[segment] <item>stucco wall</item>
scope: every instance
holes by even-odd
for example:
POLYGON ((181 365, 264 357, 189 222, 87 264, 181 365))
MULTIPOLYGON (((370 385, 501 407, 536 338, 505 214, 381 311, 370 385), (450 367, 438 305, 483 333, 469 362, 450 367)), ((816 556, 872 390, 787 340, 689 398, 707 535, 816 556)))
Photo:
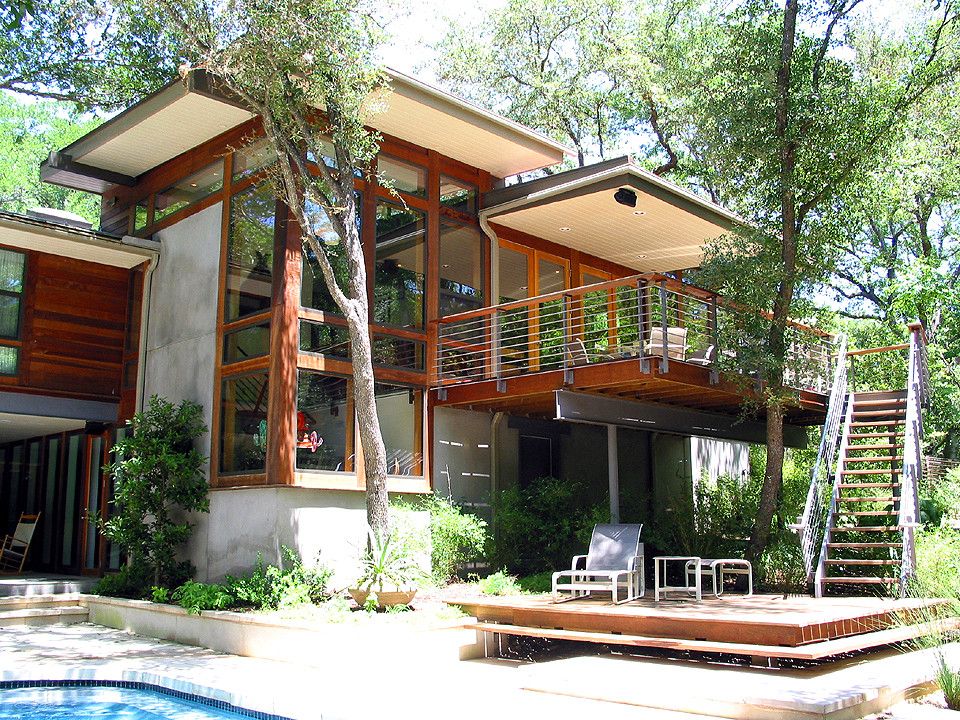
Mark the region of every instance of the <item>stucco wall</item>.
POLYGON ((434 477, 433 483, 436 492, 452 497, 456 502, 468 504, 479 510, 489 504, 492 488, 491 439, 492 414, 440 407, 435 409, 433 447, 434 477))
POLYGON ((690 441, 691 445, 691 463, 692 477, 696 480, 706 479, 714 482, 720 475, 728 475, 740 479, 747 477, 750 471, 749 444, 744 442, 697 437, 691 437, 690 441))

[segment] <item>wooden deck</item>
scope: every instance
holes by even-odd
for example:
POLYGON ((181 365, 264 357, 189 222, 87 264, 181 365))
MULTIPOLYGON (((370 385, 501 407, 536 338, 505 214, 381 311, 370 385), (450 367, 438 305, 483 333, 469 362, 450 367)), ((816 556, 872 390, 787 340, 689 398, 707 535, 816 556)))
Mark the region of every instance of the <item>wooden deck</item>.
MULTIPOLYGON (((931 629, 922 624, 906 625, 898 617, 943 604, 937 600, 894 600, 878 598, 816 598, 772 595, 705 597, 701 603, 683 600, 665 600, 656 605, 649 594, 645 599, 617 606, 604 599, 583 599, 554 605, 548 596, 497 598, 457 602, 466 612, 480 620, 478 629, 490 632, 609 644, 766 657, 812 660, 912 639, 931 629)), ((960 623, 954 618, 946 621, 946 629, 957 629, 960 623)))

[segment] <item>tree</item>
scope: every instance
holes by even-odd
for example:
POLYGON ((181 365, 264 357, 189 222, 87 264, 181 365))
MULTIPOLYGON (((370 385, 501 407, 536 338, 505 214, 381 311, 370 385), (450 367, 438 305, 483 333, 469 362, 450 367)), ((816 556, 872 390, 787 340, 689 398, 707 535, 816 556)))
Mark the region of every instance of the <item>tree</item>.
POLYGON ((439 77, 462 95, 561 141, 574 144, 582 167, 589 156, 607 157, 623 149, 622 142, 628 132, 641 128, 645 135, 630 147, 650 156, 659 175, 677 166, 677 158, 664 125, 665 96, 654 80, 658 66, 669 61, 674 43, 675 22, 681 10, 693 5, 690 0, 669 0, 652 9, 641 3, 629 3, 622 0, 510 0, 504 8, 494 10, 475 28, 455 23, 437 47, 441 58, 434 67, 439 77))
POLYGON ((158 21, 141 7, 135 14, 118 12, 108 3, 99 3, 88 0, 47 0, 41 3, 24 0, 0 5, 0 24, 5 30, 0 36, 0 89, 35 97, 71 102, 85 109, 96 108, 113 109, 124 105, 157 89, 175 76, 178 51, 158 21))
POLYGON ((358 225, 354 175, 368 176, 378 148, 377 136, 364 126, 364 116, 372 94, 386 83, 374 56, 380 33, 366 0, 293 0, 279 3, 237 2, 214 7, 198 1, 153 0, 148 5, 164 17, 178 41, 186 48, 192 64, 184 66, 183 73, 203 71, 260 116, 266 138, 278 158, 271 175, 277 197, 286 204, 293 221, 299 224, 304 250, 317 259, 327 290, 347 322, 351 351, 355 407, 364 462, 368 522, 375 534, 384 537, 389 528, 386 455, 377 415, 370 336, 367 273, 358 225), (328 218, 340 241, 330 246, 310 230, 324 225, 328 218), (348 271, 340 283, 335 265, 345 261, 348 271))
POLYGON ((853 16, 862 0, 819 2, 752 0, 719 21, 710 43, 688 65, 696 69, 685 107, 692 133, 698 137, 707 163, 725 184, 723 196, 753 223, 754 230, 708 247, 700 278, 735 300, 770 313, 754 324, 748 340, 760 362, 767 430, 767 464, 759 508, 747 552, 754 559, 766 548, 783 481, 783 423, 785 406, 794 400, 783 379, 788 361, 789 323, 829 268, 821 224, 828 202, 876 162, 902 129, 911 112, 930 90, 953 77, 957 69, 957 9, 953 3, 941 3, 904 37, 879 42, 866 50, 844 41, 853 30, 853 16))
POLYGON ((63 147, 95 127, 99 121, 81 118, 70 106, 43 101, 27 103, 5 94, 0 96, 0 208, 22 213, 33 207, 48 207, 72 211, 96 224, 99 218, 99 203, 96 197, 88 193, 74 191, 42 182, 40 178, 40 165, 50 152, 63 147))
POLYGON ((177 406, 153 395, 146 411, 136 414, 129 422, 127 435, 113 446, 114 462, 106 467, 115 482, 113 515, 100 524, 105 535, 127 552, 129 564, 144 566, 152 572, 154 585, 167 587, 178 584, 183 575, 176 560, 176 550, 190 538, 191 526, 182 516, 185 512, 208 512, 207 483, 203 470, 205 459, 194 447, 194 441, 206 430, 200 405, 186 400, 177 406))

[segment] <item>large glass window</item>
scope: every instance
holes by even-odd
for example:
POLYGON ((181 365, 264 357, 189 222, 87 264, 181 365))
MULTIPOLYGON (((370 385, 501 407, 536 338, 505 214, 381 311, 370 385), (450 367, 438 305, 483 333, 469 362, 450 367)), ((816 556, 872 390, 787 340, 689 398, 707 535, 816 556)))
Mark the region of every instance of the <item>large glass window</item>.
POLYGON ((480 231, 472 227, 445 221, 440 224, 440 264, 439 315, 444 316, 476 309, 483 306, 484 268, 484 239, 480 231))
POLYGON ((420 371, 424 370, 425 342, 395 337, 376 335, 373 340, 372 351, 374 364, 411 370, 420 371))
POLYGON ((248 177, 271 164, 276 159, 276 155, 271 144, 265 138, 247 145, 233 153, 233 178, 237 180, 248 177))
POLYGON ((374 304, 374 320, 382 324, 403 327, 422 328, 424 323, 424 282, 426 245, 425 240, 426 218, 424 213, 412 208, 406 208, 386 202, 378 202, 376 217, 376 254, 374 304))
POLYGON ((423 391, 417 388, 377 383, 375 389, 377 411, 386 450, 388 475, 419 476, 423 474, 422 444, 423 440, 423 391))
POLYGON ((440 205, 450 209, 469 214, 477 214, 477 190, 476 186, 445 176, 440 177, 440 205))
POLYGON ((223 160, 218 160, 157 194, 155 199, 154 214, 154 223, 198 201, 223 187, 223 160))
POLYGON ((222 382, 221 411, 220 473, 255 473, 264 471, 268 430, 267 424, 268 378, 266 372, 227 378, 222 382))
POLYGON ((269 354, 270 332, 270 326, 268 322, 246 327, 224 334, 223 360, 224 364, 232 363, 263 356, 269 354))
POLYGON ((350 358, 350 344, 348 331, 346 327, 301 320, 300 325, 300 348, 301 352, 307 352, 342 358, 350 358))
POLYGON ((420 197, 427 197, 427 169, 420 166, 381 154, 378 158, 378 173, 391 184, 393 189, 400 192, 420 197))
POLYGON ((229 322, 268 309, 271 303, 276 199, 269 185, 258 185, 237 194, 232 198, 228 248, 225 308, 225 320, 229 322))
MULTIPOLYGON (((11 340, 20 339, 26 257, 23 253, 6 250, 0 250, 0 337, 11 340)), ((15 347, 0 347, 0 375, 15 375, 18 370, 19 349, 15 347)))
POLYGON ((296 468, 304 470, 327 471, 337 472, 353 470, 352 439, 353 421, 350 382, 345 378, 301 370, 298 374, 297 409, 297 437, 296 468))
MULTIPOLYGON (((340 287, 345 289, 350 273, 345 249, 338 234, 334 229, 325 210, 315 203, 308 203, 306 210, 312 222, 311 231, 318 241, 330 262, 340 287)), ((301 306, 337 314, 341 313, 328 290, 317 258, 310 248, 304 248, 301 281, 301 306)), ((356 197, 357 216, 356 222, 358 233, 361 229, 360 212, 362 201, 359 192, 356 197)))

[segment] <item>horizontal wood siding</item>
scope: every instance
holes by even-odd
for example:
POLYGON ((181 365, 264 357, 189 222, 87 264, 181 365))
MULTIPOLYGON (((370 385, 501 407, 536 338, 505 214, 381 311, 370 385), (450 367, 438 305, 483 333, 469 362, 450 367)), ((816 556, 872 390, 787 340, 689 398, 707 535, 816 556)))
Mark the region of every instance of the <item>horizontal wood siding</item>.
POLYGON ((131 277, 129 270, 41 253, 31 253, 28 269, 25 320, 22 337, 23 354, 18 387, 22 389, 46 390, 106 399, 119 399, 125 334, 127 318, 128 287, 131 277))

